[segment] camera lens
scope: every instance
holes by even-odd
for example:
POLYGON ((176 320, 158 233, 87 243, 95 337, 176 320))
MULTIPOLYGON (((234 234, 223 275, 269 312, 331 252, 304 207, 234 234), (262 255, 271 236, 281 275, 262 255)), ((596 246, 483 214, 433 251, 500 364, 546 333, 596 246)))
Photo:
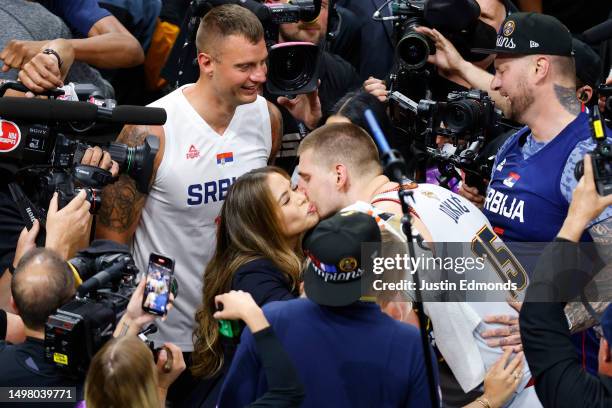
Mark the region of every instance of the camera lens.
POLYGON ((467 100, 450 103, 445 115, 444 116, 444 121, 447 127, 458 133, 463 133, 472 131, 474 129, 478 129, 480 120, 480 105, 475 101, 467 100))
POLYGON ((311 72, 313 71, 312 62, 306 49, 294 48, 281 49, 278 49, 274 61, 271 61, 269 79, 277 84, 279 88, 291 91, 297 90, 305 86, 309 81, 312 75, 311 72))
POLYGON ((315 44, 304 42, 295 42, 278 44, 272 47, 269 52, 269 64, 268 80, 266 86, 267 90, 273 95, 292 95, 311 92, 317 87, 319 48, 315 44))
POLYGON ((413 30, 415 26, 410 26, 405 30, 404 34, 397 43, 397 55, 408 69, 416 70, 422 68, 427 63, 427 59, 429 55, 435 52, 435 47, 430 38, 413 30))

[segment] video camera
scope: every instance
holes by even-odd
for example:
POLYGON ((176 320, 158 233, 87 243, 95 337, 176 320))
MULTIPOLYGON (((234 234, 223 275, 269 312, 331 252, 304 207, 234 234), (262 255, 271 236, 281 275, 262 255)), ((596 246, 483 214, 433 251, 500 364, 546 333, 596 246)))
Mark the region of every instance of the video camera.
MULTIPOLYGON (((595 149, 589 153, 591 157, 593 170, 594 180, 598 194, 605 196, 612 193, 612 146, 607 140, 605 126, 602 122, 599 108, 595 107, 591 110, 589 119, 591 126, 593 139, 596 144, 595 149)), ((580 160, 577 164, 574 170, 576 180, 578 180, 584 175, 584 161, 580 160)), ((611 102, 609 97, 607 102, 611 102)))
POLYGON ((69 261, 85 281, 78 287, 76 298, 61 307, 49 317, 45 327, 45 358, 52 363, 66 376, 73 378, 83 378, 94 355, 112 336, 117 324, 124 313, 136 286, 135 281, 138 271, 126 246, 102 240, 93 242, 92 247, 78 253, 76 257, 69 261), (108 245, 106 252, 100 252, 101 245, 108 245))
MULTIPOLYGON (((101 100, 90 94, 91 103, 61 100, 5 97, 0 98, 0 165, 14 173, 20 184, 29 188, 27 193, 39 207, 46 209, 53 192, 58 191, 60 208, 67 204, 82 189, 86 190, 92 213, 98 208, 101 202, 101 188, 114 181, 109 171, 97 167, 81 165, 81 160, 90 143, 71 137, 77 135, 84 139, 88 138, 88 133, 97 123, 162 125, 167 118, 164 109, 133 106, 115 106, 112 100, 101 100)), ((101 145, 119 165, 120 170, 133 178, 139 191, 147 194, 155 156, 159 148, 159 140, 153 136, 148 136, 142 145, 133 147, 113 142, 101 145)), ((23 90, 23 84, 8 82, 0 86, 0 97, 8 88, 23 90)), ((50 96, 59 96, 58 91, 53 91, 50 96)))
POLYGON ((414 149, 424 152, 431 159, 437 162, 442 177, 439 181, 445 188, 453 178, 461 178, 456 168, 464 170, 471 185, 484 189, 484 179, 489 179, 493 162, 489 157, 484 157, 481 153, 486 144, 491 141, 493 133, 501 126, 513 128, 504 122, 501 111, 495 108, 494 102, 485 91, 471 90, 462 92, 450 92, 446 101, 435 101, 423 99, 416 103, 398 91, 391 92, 389 97, 392 109, 400 110, 394 117, 401 119, 396 125, 413 138, 414 149), (448 142, 454 146, 452 150, 438 148, 436 141, 437 136, 446 137, 448 142))
POLYGON ((318 17, 320 10, 321 0, 292 0, 286 3, 279 3, 265 4, 255 0, 192 0, 188 11, 187 40, 184 44, 179 62, 179 73, 176 86, 189 82, 194 82, 194 77, 188 81, 183 78, 187 71, 186 63, 198 64, 193 58, 196 54, 195 45, 195 39, 201 18, 214 7, 226 4, 237 4, 248 9, 256 15, 264 27, 265 40, 269 51, 268 60, 268 76, 266 84, 266 90, 270 95, 281 96, 290 96, 312 92, 317 88, 318 82, 319 46, 308 42, 297 42, 277 44, 279 33, 279 24, 303 21, 312 21, 318 17))

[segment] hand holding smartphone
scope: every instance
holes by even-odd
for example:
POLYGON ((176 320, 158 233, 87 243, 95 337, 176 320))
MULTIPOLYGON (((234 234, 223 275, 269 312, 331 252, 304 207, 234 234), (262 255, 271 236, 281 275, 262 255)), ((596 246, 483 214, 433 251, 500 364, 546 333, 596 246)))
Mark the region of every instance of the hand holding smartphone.
POLYGON ((151 253, 149 260, 147 272, 142 306, 143 310, 149 313, 161 316, 166 315, 171 290, 171 286, 173 278, 174 262, 171 258, 155 253, 151 253))

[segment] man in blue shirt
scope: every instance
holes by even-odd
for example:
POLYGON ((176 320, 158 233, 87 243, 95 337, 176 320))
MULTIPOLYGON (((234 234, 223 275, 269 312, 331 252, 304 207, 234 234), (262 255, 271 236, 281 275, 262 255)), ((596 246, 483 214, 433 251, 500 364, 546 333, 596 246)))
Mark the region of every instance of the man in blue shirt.
MULTIPOLYGON (((306 239, 304 245, 309 261, 304 278, 308 299, 303 298, 268 304, 262 309, 296 368, 305 390, 304 407, 431 407, 424 355, 416 327, 396 321, 384 314, 376 303, 361 300, 362 286, 371 272, 361 262, 361 242, 380 242, 380 230, 375 220, 367 214, 355 212, 343 212, 322 221, 306 239)), ((244 407, 254 401, 266 391, 267 387, 263 369, 257 355, 253 334, 245 328, 241 342, 221 391, 218 407, 244 407)), ((437 378, 437 364, 432 360, 434 371, 437 378)))
MULTIPOLYGON (((573 191, 578 184, 573 171, 579 160, 595 148, 587 111, 576 96, 576 72, 573 56, 572 35, 555 17, 534 13, 515 13, 506 19, 498 36, 495 48, 481 51, 497 54, 495 61, 496 73, 491 83, 491 90, 499 93, 507 103, 506 116, 526 126, 506 141, 497 154, 483 210, 498 235, 506 242, 549 242, 554 239, 566 216, 573 191)), ((612 208, 608 207, 599 217, 591 222, 582 237, 583 241, 604 239, 612 221, 612 208)), ((597 362, 596 355, 597 343, 591 331, 574 336, 576 347, 587 351, 587 367, 594 373, 597 362)), ((527 270, 531 271, 542 248, 530 246, 512 246, 527 270)), ((484 201, 472 188, 462 186, 460 194, 476 203, 484 201)))
MULTIPOLYGON (((515 13, 506 19, 494 49, 478 51, 497 53, 495 61, 496 73, 491 83, 491 89, 501 94, 508 104, 507 117, 527 126, 506 141, 497 155, 483 211, 504 241, 551 242, 566 216, 572 193, 578 183, 574 175, 575 164, 588 152, 594 149, 587 111, 576 97, 576 76, 571 35, 565 26, 553 17, 535 13, 515 13)), ((482 197, 476 197, 473 190, 463 187, 460 192, 475 203, 482 202, 482 197)), ((608 208, 589 227, 598 224, 612 216, 612 209, 608 208)), ((593 227, 589 231, 594 239, 598 234, 598 229, 593 227)), ((591 239, 585 233, 583 240, 591 239)))

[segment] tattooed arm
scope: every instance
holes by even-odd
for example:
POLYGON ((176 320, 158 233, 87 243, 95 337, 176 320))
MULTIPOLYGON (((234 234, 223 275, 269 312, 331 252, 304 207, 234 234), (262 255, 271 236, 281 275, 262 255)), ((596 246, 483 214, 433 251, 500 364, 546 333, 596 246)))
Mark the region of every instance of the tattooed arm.
POLYGON ((275 105, 268 101, 267 103, 270 117, 271 128, 272 144, 271 152, 269 157, 268 164, 273 164, 277 154, 281 146, 283 134, 283 122, 282 115, 278 108, 275 105))
MULTIPOLYGON (((598 254, 602 261, 607 266, 598 272, 590 283, 586 287, 585 292, 589 293, 596 286, 600 297, 608 297, 610 284, 612 281, 612 253, 610 244, 612 243, 612 218, 607 218, 601 222, 592 226, 589 230, 591 236, 596 246, 598 254)), ((581 302, 571 302, 566 305, 565 309, 565 313, 570 324, 570 329, 572 333, 581 331, 597 324, 596 320, 581 302)), ((610 303, 606 301, 590 301, 590 305, 596 313, 602 314, 610 303)))
MULTIPOLYGON (((133 179, 126 175, 121 175, 118 181, 104 189, 102 196, 102 203, 97 220, 96 237, 113 240, 122 243, 129 244, 139 222, 141 213, 147 196, 139 192, 133 179)), ((160 148, 155 158, 151 184, 155 178, 155 175, 163 157, 165 141, 162 127, 156 126, 140 126, 128 125, 123 128, 116 141, 133 146, 142 144, 148 135, 157 136, 160 140, 160 148)))
MULTIPOLYGON (((590 221, 596 218, 612 204, 612 196, 601 196, 597 193, 594 181, 591 159, 590 155, 584 155, 584 174, 574 191, 568 214, 558 236, 573 242, 579 242, 582 233, 590 221)), ((609 244, 612 240, 612 218, 607 218, 592 226, 589 231, 598 249, 598 254, 605 265, 611 265, 612 256, 609 244)), ((572 333, 591 326, 596 322, 581 302, 571 302, 566 305, 565 311, 572 333)), ((605 280, 610 281, 610 267, 606 267, 598 273, 590 284, 605 284, 605 280)), ((591 306, 598 312, 602 311, 608 302, 591 302, 591 306)))

